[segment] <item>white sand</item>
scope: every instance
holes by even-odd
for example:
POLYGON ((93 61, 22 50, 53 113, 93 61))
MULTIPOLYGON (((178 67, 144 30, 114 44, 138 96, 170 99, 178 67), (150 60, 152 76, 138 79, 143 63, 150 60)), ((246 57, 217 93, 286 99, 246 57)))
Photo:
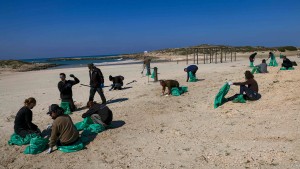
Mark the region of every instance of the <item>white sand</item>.
MULTIPOLYGON (((244 70, 248 70, 248 59, 240 59, 236 62, 219 64, 200 64, 197 77, 204 80, 194 83, 185 83, 186 74, 182 70, 186 66, 185 62, 151 64, 159 69, 159 79, 177 79, 181 85, 187 85, 189 92, 179 97, 160 97, 161 88, 159 83, 147 82, 147 77, 141 77, 141 65, 125 65, 100 67, 105 77, 105 84, 109 86, 108 75, 123 75, 126 83, 136 79, 138 81, 129 85, 131 88, 121 91, 108 91, 109 87, 104 89, 107 99, 117 99, 128 98, 124 101, 113 103, 108 105, 114 113, 114 121, 123 121, 127 123, 120 128, 108 130, 97 135, 96 139, 88 145, 87 149, 74 153, 67 154, 57 151, 47 155, 43 153, 36 155, 23 155, 24 146, 10 146, 6 143, 13 132, 14 115, 22 107, 24 99, 31 96, 37 98, 37 105, 33 110, 33 122, 43 129, 53 120, 46 114, 49 105, 53 103, 60 103, 57 86, 60 71, 68 75, 72 73, 80 79, 80 83, 89 84, 88 68, 77 68, 46 70, 16 73, 0 73, 0 152, 0 168, 141 168, 295 168, 300 168, 300 133, 299 126, 300 90, 300 71, 298 67, 293 71, 278 71, 279 67, 269 68, 270 74, 255 74, 255 78, 258 82, 262 99, 258 101, 242 104, 229 102, 217 109, 213 109, 214 98, 221 86, 227 81, 244 81, 244 70)), ((74 99, 78 105, 85 105, 89 95, 89 88, 77 84, 73 89, 74 99)), ((86 109, 70 115, 75 123, 82 120, 81 115, 86 109)), ((232 86, 228 95, 231 96, 239 91, 238 86, 232 86)), ((96 93, 95 100, 100 102, 100 97, 96 93)), ((295 56, 290 59, 300 61, 295 56)))

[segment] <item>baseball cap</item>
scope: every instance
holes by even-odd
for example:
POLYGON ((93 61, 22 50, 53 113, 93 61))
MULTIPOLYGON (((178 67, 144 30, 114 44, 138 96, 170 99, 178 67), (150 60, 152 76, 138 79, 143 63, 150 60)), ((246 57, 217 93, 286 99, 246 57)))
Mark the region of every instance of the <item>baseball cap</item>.
POLYGON ((53 105, 49 106, 49 112, 46 113, 48 114, 52 114, 50 113, 54 111, 55 113, 59 108, 60 107, 56 104, 51 104, 53 105))

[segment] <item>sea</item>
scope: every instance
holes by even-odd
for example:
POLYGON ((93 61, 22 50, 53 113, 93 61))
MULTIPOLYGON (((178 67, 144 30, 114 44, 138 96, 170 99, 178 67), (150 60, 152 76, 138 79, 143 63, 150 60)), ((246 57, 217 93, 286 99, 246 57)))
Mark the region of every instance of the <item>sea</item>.
POLYGON ((44 63, 55 64, 57 65, 56 68, 73 67, 80 67, 87 66, 87 64, 94 63, 92 64, 99 65, 105 63, 116 62, 116 64, 126 61, 135 61, 132 59, 124 59, 119 55, 121 54, 115 54, 113 55, 107 55, 87 56, 76 56, 68 57, 50 58, 46 58, 26 59, 21 59, 21 61, 32 63, 44 63))

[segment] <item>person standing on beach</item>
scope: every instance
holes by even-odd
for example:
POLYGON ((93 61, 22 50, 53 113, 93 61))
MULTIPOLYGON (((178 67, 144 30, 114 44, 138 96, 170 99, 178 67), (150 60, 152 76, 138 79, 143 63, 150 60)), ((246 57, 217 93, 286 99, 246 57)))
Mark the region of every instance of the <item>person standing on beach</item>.
POLYGON ((31 97, 24 101, 24 105, 18 112, 15 118, 14 125, 14 129, 15 133, 19 135, 24 138, 29 134, 39 134, 41 133, 38 127, 38 126, 33 123, 32 122, 32 116, 33 114, 31 110, 32 109, 36 106, 36 102, 35 98, 31 97))
POLYGON ((72 74, 70 74, 70 77, 74 78, 74 80, 66 80, 66 76, 65 73, 60 73, 60 77, 61 81, 58 84, 58 88, 60 92, 60 97, 63 103, 64 102, 69 102, 71 112, 76 110, 76 105, 75 107, 74 102, 72 96, 73 96, 72 91, 72 86, 78 84, 80 82, 78 78, 77 78, 72 74))
POLYGON ((151 59, 151 57, 150 59, 148 55, 147 57, 148 52, 146 51, 144 51, 144 56, 143 67, 143 71, 141 73, 143 74, 144 69, 146 68, 147 70, 147 74, 145 75, 151 75, 150 67, 151 59))
POLYGON ((93 101, 94 100, 94 96, 96 92, 97 91, 101 98, 102 102, 102 104, 106 104, 106 99, 103 92, 103 89, 102 89, 104 85, 104 78, 102 73, 100 69, 96 67, 92 64, 88 64, 89 71, 90 83, 90 92, 89 101, 93 101))
POLYGON ((195 77, 196 75, 196 71, 197 73, 198 67, 195 65, 191 65, 184 69, 185 72, 187 72, 187 79, 186 81, 187 83, 190 77, 189 74, 190 71, 195 77))
POLYGON ((255 66, 254 65, 255 56, 258 54, 256 52, 254 53, 249 56, 250 66, 251 67, 255 66))

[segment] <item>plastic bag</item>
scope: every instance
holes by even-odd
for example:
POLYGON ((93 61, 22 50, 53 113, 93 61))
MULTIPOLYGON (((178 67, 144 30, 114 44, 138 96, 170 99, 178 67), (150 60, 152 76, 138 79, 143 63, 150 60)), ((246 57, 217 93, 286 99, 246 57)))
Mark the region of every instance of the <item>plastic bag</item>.
POLYGON ((38 137, 34 138, 33 137, 30 141, 30 145, 25 148, 24 153, 25 154, 37 154, 42 152, 48 148, 48 146, 49 140, 44 138, 38 137))
POLYGON ((152 79, 155 79, 155 74, 154 69, 151 76, 152 79))
POLYGON ((228 92, 230 88, 230 85, 227 83, 225 83, 219 91, 215 98, 214 103, 214 108, 216 108, 222 105, 226 100, 225 96, 228 92))
POLYGON ((187 89, 189 88, 185 86, 183 86, 178 88, 176 87, 172 88, 171 90, 171 94, 174 96, 179 96, 184 93, 188 91, 187 89))
POLYGON ((287 69, 285 68, 287 67, 281 67, 280 70, 290 70, 294 70, 294 67, 290 67, 287 69))
POLYGON ((189 82, 196 82, 197 80, 196 76, 194 75, 193 74, 190 70, 189 75, 189 82))
POLYGON ((246 103, 246 101, 243 96, 242 94, 238 95, 232 102, 237 103, 246 103))
POLYGON ((92 117, 85 117, 87 118, 83 118, 85 119, 81 122, 76 123, 75 126, 78 131, 80 131, 87 127, 91 124, 93 124, 93 122, 91 118, 92 117))
POLYGON ((84 130, 88 130, 94 133, 99 133, 105 130, 105 127, 103 125, 99 124, 91 124, 84 130))
POLYGON ((250 65, 249 65, 251 68, 254 67, 254 62, 250 62, 250 65))
POLYGON ((15 132, 14 135, 13 133, 9 141, 8 142, 9 145, 20 145, 18 146, 29 144, 31 139, 36 137, 40 137, 36 134, 30 134, 26 135, 26 137, 24 138, 19 135, 18 136, 15 132))
POLYGON ((277 67, 278 65, 278 64, 275 58, 273 59, 271 59, 269 64, 267 65, 270 66, 277 67))
POLYGON ((71 145, 65 146, 59 146, 58 149, 59 150, 66 153, 76 152, 82 150, 84 148, 84 144, 82 143, 81 139, 78 139, 78 141, 71 145))
POLYGON ((72 114, 71 109, 70 111, 70 106, 69 102, 61 102, 60 107, 64 109, 64 114, 72 114))

